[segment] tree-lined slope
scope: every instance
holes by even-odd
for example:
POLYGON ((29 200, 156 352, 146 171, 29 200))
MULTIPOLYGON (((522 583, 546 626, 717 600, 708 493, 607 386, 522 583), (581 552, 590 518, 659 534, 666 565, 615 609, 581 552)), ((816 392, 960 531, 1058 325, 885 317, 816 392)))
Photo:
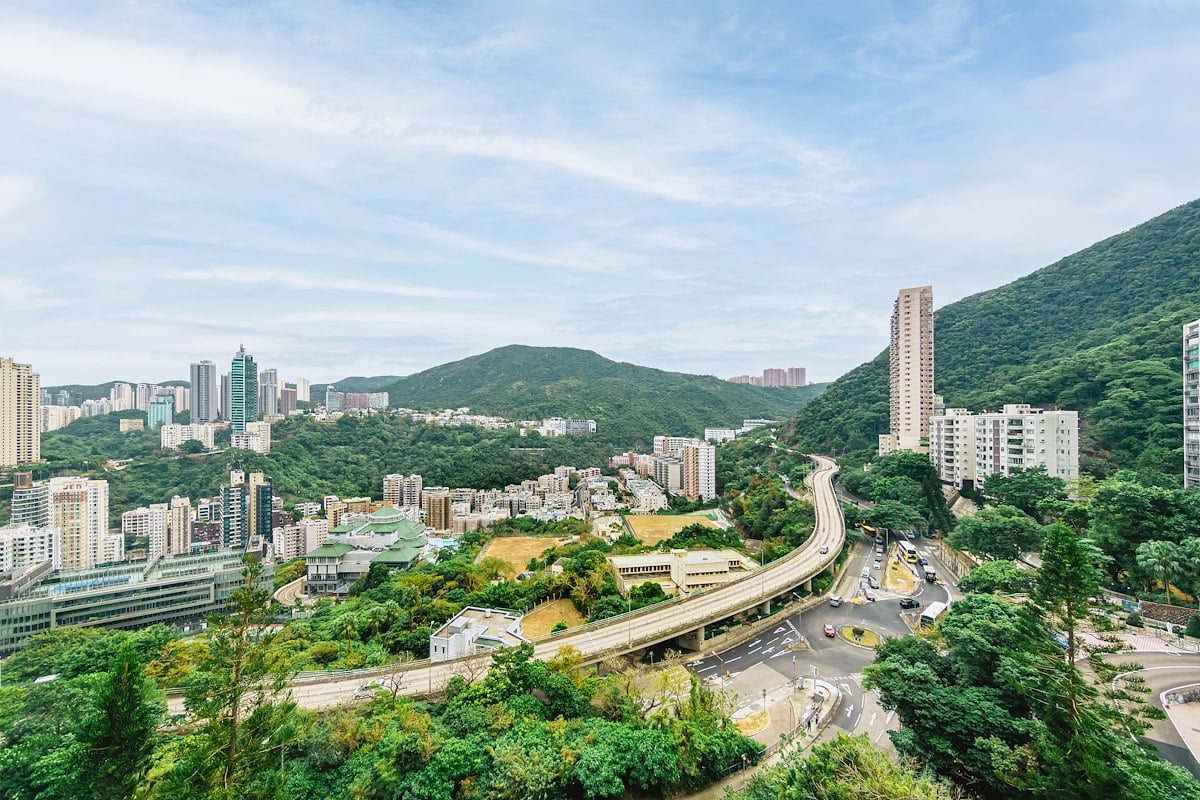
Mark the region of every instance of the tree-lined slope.
MULTIPOLYGON (((936 312, 936 391, 944 396, 948 407, 997 408, 1004 403, 1050 404, 1082 411, 1085 466, 1100 474, 1113 467, 1137 468, 1168 475, 1182 472, 1179 354, 1181 325, 1200 316, 1200 201, 1194 201, 1103 241, 1007 285, 954 302, 936 312)), ((888 429, 888 361, 886 352, 842 377, 794 418, 792 440, 815 451, 870 457, 878 434, 888 429)))

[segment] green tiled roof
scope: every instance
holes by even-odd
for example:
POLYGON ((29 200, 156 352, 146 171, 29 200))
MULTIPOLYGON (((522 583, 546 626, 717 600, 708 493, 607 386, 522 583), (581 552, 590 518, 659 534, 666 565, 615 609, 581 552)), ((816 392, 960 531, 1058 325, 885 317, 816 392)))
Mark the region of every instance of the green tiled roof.
POLYGON ((381 563, 387 565, 397 565, 404 566, 410 564, 419 557, 423 549, 423 543, 405 541, 401 540, 372 559, 372 563, 381 563))
POLYGON ((305 558, 326 557, 335 557, 339 558, 343 556, 354 549, 352 545, 334 542, 326 542, 314 550, 306 554, 305 558))

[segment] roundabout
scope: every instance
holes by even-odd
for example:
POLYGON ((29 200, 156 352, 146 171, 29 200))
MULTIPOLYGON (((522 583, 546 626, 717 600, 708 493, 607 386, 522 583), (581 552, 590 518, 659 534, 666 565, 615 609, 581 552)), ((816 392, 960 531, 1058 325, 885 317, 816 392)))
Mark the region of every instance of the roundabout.
POLYGON ((843 626, 838 629, 840 637, 857 646, 871 649, 875 649, 882 643, 882 639, 879 634, 867 628, 860 626, 843 626))

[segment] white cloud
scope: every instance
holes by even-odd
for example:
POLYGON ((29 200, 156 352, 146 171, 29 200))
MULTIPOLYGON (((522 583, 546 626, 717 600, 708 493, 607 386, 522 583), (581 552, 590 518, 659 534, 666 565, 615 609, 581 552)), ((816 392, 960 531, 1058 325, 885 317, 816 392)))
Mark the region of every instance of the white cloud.
POLYGON ((224 284, 262 284, 283 288, 329 292, 350 292, 428 298, 453 299, 484 299, 490 295, 484 292, 425 286, 390 280, 367 280, 348 277, 335 271, 325 274, 305 273, 286 268, 278 269, 248 266, 192 267, 171 267, 160 270, 157 274, 161 279, 224 284))

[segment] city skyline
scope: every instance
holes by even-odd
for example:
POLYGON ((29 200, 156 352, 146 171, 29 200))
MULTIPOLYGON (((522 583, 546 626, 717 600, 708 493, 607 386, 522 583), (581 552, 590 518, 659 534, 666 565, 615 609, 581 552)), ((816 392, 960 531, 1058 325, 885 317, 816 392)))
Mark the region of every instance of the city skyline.
POLYGON ((358 374, 406 375, 510 343, 583 347, 620 361, 720 377, 784 361, 804 363, 813 382, 832 380, 885 348, 889 302, 897 287, 934 284, 943 303, 996 287, 1194 198, 1200 174, 1190 140, 1200 108, 1188 101, 1200 63, 1200 9, 1187 4, 1062 4, 1029 8, 946 2, 910 7, 699 9, 693 7, 462 5, 451 8, 297 4, 284 7, 128 5, 101 7, 69 1, 6 11, 0 31, 0 93, 8 123, 0 133, 10 166, 0 169, 0 293, 18 299, 0 321, 7 354, 38 369, 45 384, 187 378, 186 365, 202 357, 222 361, 243 340, 281 373, 325 381, 358 374))

